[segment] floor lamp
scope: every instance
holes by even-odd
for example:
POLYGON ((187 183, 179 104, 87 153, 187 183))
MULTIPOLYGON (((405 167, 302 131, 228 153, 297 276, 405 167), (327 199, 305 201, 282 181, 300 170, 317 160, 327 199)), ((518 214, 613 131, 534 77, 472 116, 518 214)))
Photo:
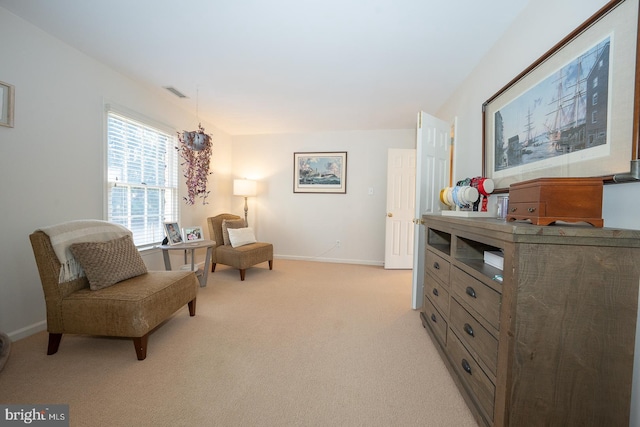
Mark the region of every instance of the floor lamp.
POLYGON ((256 195, 257 184, 256 181, 245 179, 235 179, 234 181, 233 194, 236 196, 240 196, 244 197, 245 226, 249 227, 248 226, 247 216, 248 210, 247 198, 252 197, 256 195))

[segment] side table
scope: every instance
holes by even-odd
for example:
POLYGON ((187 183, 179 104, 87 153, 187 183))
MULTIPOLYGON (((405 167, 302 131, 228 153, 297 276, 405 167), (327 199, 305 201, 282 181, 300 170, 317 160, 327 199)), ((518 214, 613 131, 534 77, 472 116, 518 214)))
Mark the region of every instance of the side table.
POLYGON ((187 263, 187 252, 191 251, 191 271, 194 271, 200 283, 200 287, 205 287, 207 283, 208 272, 211 260, 213 247, 215 246, 215 241, 211 240, 202 240, 194 242, 177 244, 175 245, 160 245, 159 248, 162 249, 165 268, 168 271, 172 270, 169 253, 172 250, 180 250, 184 251, 184 259, 186 265, 187 263), (204 270, 196 269, 194 259, 196 249, 203 249, 207 249, 204 268, 204 270))

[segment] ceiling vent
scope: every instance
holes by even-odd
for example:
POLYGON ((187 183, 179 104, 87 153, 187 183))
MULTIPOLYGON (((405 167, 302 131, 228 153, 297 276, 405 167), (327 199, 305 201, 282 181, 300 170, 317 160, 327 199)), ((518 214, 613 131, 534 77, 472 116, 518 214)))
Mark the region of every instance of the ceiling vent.
POLYGON ((180 98, 187 98, 187 96, 175 88, 171 86, 165 86, 164 88, 175 95, 180 98))

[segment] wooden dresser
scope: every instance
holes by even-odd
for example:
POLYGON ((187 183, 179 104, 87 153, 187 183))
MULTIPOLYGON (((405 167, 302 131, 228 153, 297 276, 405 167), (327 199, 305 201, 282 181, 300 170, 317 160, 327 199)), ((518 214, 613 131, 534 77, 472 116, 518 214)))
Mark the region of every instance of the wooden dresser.
POLYGON ((424 215, 426 234, 424 297, 421 319, 470 408, 481 425, 496 426, 581 426, 628 426, 629 422, 640 267, 640 231, 597 228, 587 225, 564 225, 538 226, 523 222, 507 222, 496 219, 477 219, 424 215), (497 268, 484 262, 484 252, 503 253, 503 269, 497 268))

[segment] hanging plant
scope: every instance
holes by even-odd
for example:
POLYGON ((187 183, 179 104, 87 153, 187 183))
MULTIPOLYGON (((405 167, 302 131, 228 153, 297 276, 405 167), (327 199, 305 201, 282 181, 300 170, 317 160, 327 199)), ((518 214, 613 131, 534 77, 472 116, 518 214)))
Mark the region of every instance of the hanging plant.
POLYGON ((203 199, 203 204, 208 204, 206 200, 209 194, 207 190, 208 176, 212 174, 209 170, 210 162, 210 158, 212 151, 212 138, 208 135, 204 133, 204 129, 199 123, 197 131, 184 131, 182 134, 178 133, 178 138, 181 144, 180 147, 176 147, 184 161, 181 165, 185 168, 183 176, 186 178, 186 184, 188 191, 188 195, 183 198, 187 204, 193 205, 198 197, 203 199))

